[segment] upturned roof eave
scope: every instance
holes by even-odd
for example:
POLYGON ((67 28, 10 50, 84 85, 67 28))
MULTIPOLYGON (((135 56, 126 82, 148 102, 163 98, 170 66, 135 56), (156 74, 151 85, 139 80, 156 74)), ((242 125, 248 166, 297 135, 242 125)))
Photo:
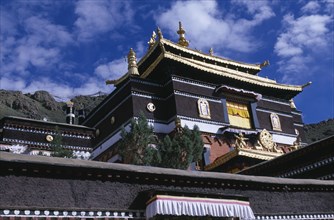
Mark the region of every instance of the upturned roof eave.
POLYGON ((236 61, 225 58, 214 56, 215 55, 206 54, 197 50, 182 46, 169 40, 165 39, 161 39, 160 41, 164 44, 165 44, 181 51, 186 53, 204 58, 208 60, 210 60, 215 61, 220 63, 232 65, 244 68, 249 69, 260 71, 261 69, 260 64, 251 64, 238 61, 236 61))
POLYGON ((228 69, 229 68, 220 69, 220 70, 212 68, 209 65, 211 64, 201 63, 203 64, 196 63, 194 63, 198 61, 190 61, 186 58, 181 57, 170 53, 169 52, 165 52, 164 57, 172 60, 177 61, 192 67, 209 73, 226 77, 245 82, 252 84, 260 85, 260 86, 272 88, 285 90, 299 92, 297 93, 302 92, 304 86, 296 85, 280 84, 273 80, 268 79, 263 77, 253 75, 228 69))
MULTIPOLYGON (((212 65, 207 63, 196 60, 189 60, 188 58, 166 51, 164 45, 168 45, 185 52, 193 54, 208 59, 220 62, 233 62, 233 66, 237 64, 242 67, 252 69, 261 70, 260 66, 255 64, 246 64, 217 57, 201 53, 192 49, 181 46, 163 38, 155 42, 155 43, 140 60, 138 63, 138 70, 142 66, 144 62, 148 59, 157 48, 161 47, 161 52, 157 55, 157 59, 151 64, 146 69, 145 71, 140 73, 140 78, 145 78, 150 75, 158 64, 165 58, 180 62, 187 65, 212 74, 218 75, 253 84, 269 88, 279 89, 289 91, 297 92, 297 94, 303 91, 304 85, 296 85, 282 84, 278 83, 274 80, 272 80, 259 76, 233 70, 228 68, 222 67, 217 66, 213 68, 212 65)), ((129 77, 128 72, 118 79, 114 80, 109 80, 107 84, 113 84, 116 86, 122 82, 129 77)))
POLYGON ((262 151, 258 150, 246 149, 236 149, 232 151, 217 158, 213 163, 209 164, 206 166, 204 168, 205 171, 209 171, 218 167, 221 166, 229 161, 234 158, 241 156, 258 159, 266 161, 270 160, 282 155, 281 153, 269 152, 262 151))

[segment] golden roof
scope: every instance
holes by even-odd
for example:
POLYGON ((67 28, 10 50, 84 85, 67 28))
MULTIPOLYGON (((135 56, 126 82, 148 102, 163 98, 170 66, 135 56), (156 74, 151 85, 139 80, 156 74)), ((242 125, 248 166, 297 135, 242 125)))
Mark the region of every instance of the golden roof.
MULTIPOLYGON (((209 73, 257 85, 265 87, 286 90, 290 91, 301 92, 306 85, 291 85, 278 83, 274 80, 250 74, 249 73, 229 68, 228 66, 240 67, 241 68, 252 71, 260 71, 262 67, 268 65, 268 60, 261 64, 251 64, 235 61, 220 57, 215 56, 211 53, 207 54, 187 47, 163 38, 160 29, 158 29, 158 39, 152 38, 151 36, 151 42, 150 47, 146 54, 141 59, 138 63, 138 70, 141 66, 152 54, 159 47, 161 51, 157 58, 142 72, 138 73, 140 78, 147 78, 154 70, 163 59, 169 59, 203 71, 209 73), (188 55, 187 57, 181 55, 183 53, 176 54, 167 50, 166 47, 173 48, 188 55), (201 61, 197 58, 201 58, 201 61)), ((110 83, 117 85, 127 78, 129 74, 125 74, 119 79, 108 81, 110 83)))
POLYGON ((206 171, 211 170, 215 168, 224 164, 234 158, 238 156, 242 156, 252 158, 263 160, 270 160, 282 155, 282 153, 271 152, 258 150, 241 148, 242 149, 236 149, 225 154, 219 157, 213 162, 212 163, 205 166, 204 169, 206 171))

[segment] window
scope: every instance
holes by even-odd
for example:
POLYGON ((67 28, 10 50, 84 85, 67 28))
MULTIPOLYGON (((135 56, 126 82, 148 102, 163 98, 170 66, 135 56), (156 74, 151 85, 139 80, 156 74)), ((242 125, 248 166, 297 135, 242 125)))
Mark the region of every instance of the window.
POLYGON ((249 111, 248 106, 245 104, 229 101, 227 101, 227 109, 230 125, 238 127, 250 129, 252 126, 251 119, 249 111))

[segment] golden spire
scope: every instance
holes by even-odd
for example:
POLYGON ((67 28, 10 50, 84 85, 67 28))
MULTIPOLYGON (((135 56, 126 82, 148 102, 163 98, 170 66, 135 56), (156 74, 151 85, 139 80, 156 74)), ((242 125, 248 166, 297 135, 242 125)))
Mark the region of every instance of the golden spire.
POLYGON ((149 49, 152 48, 156 41, 156 33, 153 31, 152 35, 148 43, 149 45, 149 49))
POLYGON ((182 26, 182 24, 179 20, 179 30, 177 31, 177 35, 178 33, 180 37, 179 38, 178 44, 180 44, 182 46, 187 47, 189 46, 189 42, 185 39, 185 31, 182 26))
POLYGON ((136 55, 132 48, 130 48, 130 50, 128 54, 128 74, 131 75, 139 75, 137 64, 136 57, 136 55))

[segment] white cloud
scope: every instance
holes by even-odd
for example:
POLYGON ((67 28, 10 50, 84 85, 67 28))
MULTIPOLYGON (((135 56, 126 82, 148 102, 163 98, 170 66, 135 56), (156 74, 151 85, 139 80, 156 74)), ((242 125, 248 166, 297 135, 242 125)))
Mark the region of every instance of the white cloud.
POLYGON ((63 26, 54 24, 46 18, 32 16, 25 19, 25 21, 20 25, 13 22, 5 22, 6 24, 1 33, 2 42, 1 47, 1 58, 2 74, 7 75, 17 74, 24 75, 29 74, 29 67, 35 67, 39 69, 52 69, 62 58, 62 48, 74 42, 72 36, 63 26), (24 35, 19 35, 12 29, 23 29, 25 33, 24 35))
POLYGON ((283 73, 283 80, 286 82, 298 82, 302 77, 305 72, 311 73, 310 69, 316 60, 328 51, 333 41, 332 39, 333 35, 333 30, 330 30, 328 26, 332 23, 332 18, 327 15, 318 15, 306 15, 295 19, 292 15, 286 15, 283 20, 284 31, 279 36, 275 45, 275 52, 280 58, 279 67, 279 71, 283 73))
POLYGON ((317 1, 312 1, 308 2, 305 6, 304 5, 301 9, 302 12, 305 13, 317 13, 319 10, 321 6, 320 5, 317 1))
MULTIPOLYGON (((125 74, 126 74, 128 69, 127 56, 118 59, 116 59, 110 62, 99 64, 95 69, 94 73, 98 76, 105 80, 114 80, 119 78, 125 74)), ((136 47, 134 49, 137 58, 137 62, 140 62, 139 61, 146 51, 147 49, 143 41, 140 41, 136 43, 136 47)))
POLYGON ((211 47, 217 49, 221 49, 225 48, 243 52, 247 52, 256 48, 256 40, 252 38, 251 32, 253 28, 260 24, 265 20, 271 18, 274 14, 267 1, 261 1, 261 5, 258 1, 233 1, 232 3, 240 7, 245 7, 252 18, 249 20, 242 18, 236 18, 235 15, 229 14, 223 14, 216 1, 178 1, 171 5, 170 9, 160 12, 155 18, 158 26, 169 31, 168 33, 172 36, 176 36, 177 24, 175 21, 182 21, 183 25, 186 30, 186 37, 190 42, 192 47, 203 50, 207 50, 211 47))
POLYGON ((14 79, 6 77, 0 77, 0 85, 1 89, 10 90, 21 91, 24 93, 33 93, 37 91, 42 90, 47 91, 59 100, 69 100, 75 96, 82 95, 91 95, 97 92, 101 92, 108 93, 114 88, 104 84, 101 80, 93 77, 86 80, 86 82, 78 87, 73 87, 60 82, 56 82, 49 78, 45 77, 26 83, 26 79, 17 77, 14 79))
POLYGON ((25 80, 24 80, 20 78, 15 78, 11 77, 11 78, 3 76, 3 77, 0 78, 0 88, 6 90, 21 90, 26 87, 25 80))
POLYGON ((125 1, 92 1, 82 0, 77 2, 75 12, 78 16, 77 20, 75 21, 75 25, 78 31, 78 39, 81 41, 89 41, 94 39, 97 35, 109 32, 115 28, 120 27, 126 23, 132 20, 133 15, 133 11, 130 7, 129 3, 125 1))
POLYGON ((24 24, 27 34, 31 36, 30 37, 29 39, 31 44, 35 44, 50 45, 48 44, 54 45, 65 46, 70 43, 74 42, 71 34, 62 26, 53 24, 48 20, 47 19, 35 16, 32 16, 25 20, 25 24, 24 24))
POLYGON ((95 69, 94 73, 100 77, 106 80, 111 79, 117 79, 119 78, 127 72, 127 62, 125 58, 121 58, 112 61, 105 64, 102 64, 95 68, 95 69))

